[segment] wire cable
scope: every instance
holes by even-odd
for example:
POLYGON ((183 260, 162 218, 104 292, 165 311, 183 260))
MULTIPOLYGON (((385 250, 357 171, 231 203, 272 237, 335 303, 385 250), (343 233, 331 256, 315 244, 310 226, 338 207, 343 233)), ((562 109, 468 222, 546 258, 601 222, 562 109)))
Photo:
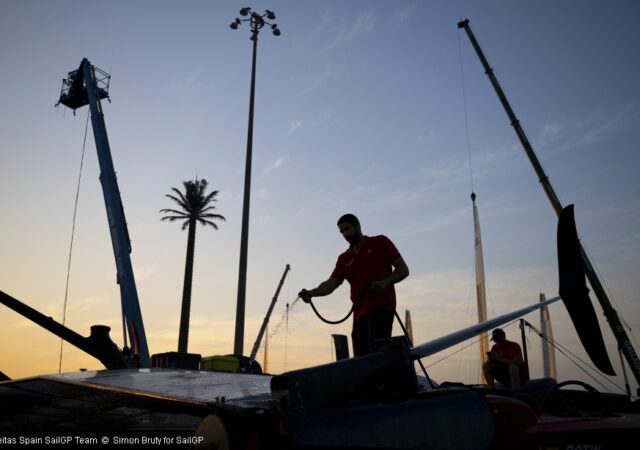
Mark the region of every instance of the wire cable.
POLYGON ((470 138, 469 128, 468 121, 468 115, 465 84, 463 65, 462 53, 461 46, 460 31, 458 31, 458 40, 459 56, 461 76, 462 94, 463 98, 464 112, 466 135, 466 139, 467 149, 469 160, 470 179, 471 187, 471 191, 474 192, 473 174, 471 153, 470 138))
MULTIPOLYGON (((541 331, 525 320, 524 322, 531 330, 537 334, 544 340, 549 343, 582 371, 590 378, 602 388, 606 388, 603 383, 585 369, 584 366, 590 368, 592 371, 597 373, 597 369, 562 345, 556 341, 550 339, 541 331), (583 366, 574 361, 576 360, 580 361, 583 366), (571 355, 574 359, 567 355, 567 353, 571 355)), ((603 379, 612 386, 624 393, 626 393, 625 389, 608 379, 603 379)))
MULTIPOLYGON (((67 274, 65 288, 62 323, 63 327, 66 323, 66 315, 71 265, 72 255, 76 221, 78 206, 79 194, 80 190, 84 158, 86 145, 86 140, 88 132, 88 126, 90 114, 90 110, 88 108, 85 127, 79 172, 74 207, 70 245, 68 257, 67 274)), ((59 366, 58 373, 61 373, 61 369, 62 361, 64 340, 61 338, 60 343, 59 366)))

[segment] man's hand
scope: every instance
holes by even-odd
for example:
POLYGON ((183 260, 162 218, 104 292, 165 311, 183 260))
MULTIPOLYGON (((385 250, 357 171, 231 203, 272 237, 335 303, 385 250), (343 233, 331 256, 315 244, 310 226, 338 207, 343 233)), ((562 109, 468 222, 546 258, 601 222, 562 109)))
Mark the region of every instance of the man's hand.
POLYGON ((298 298, 299 296, 305 303, 309 303, 310 302, 312 297, 308 291, 306 289, 302 289, 298 294, 298 298))
POLYGON ((377 281, 372 284, 370 289, 375 292, 381 292, 385 290, 388 287, 389 283, 385 280, 381 280, 377 281))

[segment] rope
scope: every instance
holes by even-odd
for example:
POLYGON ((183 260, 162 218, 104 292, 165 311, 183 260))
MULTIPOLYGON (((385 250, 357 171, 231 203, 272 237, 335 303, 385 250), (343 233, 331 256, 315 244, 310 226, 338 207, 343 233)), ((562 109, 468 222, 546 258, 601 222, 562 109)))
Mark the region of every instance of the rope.
POLYGON ((472 346, 477 344, 478 343, 480 339, 479 338, 471 340, 468 345, 466 345, 453 352, 430 364, 426 367, 432 367, 449 358, 472 346))
MULTIPOLYGON (((90 112, 88 109, 84 135, 78 180, 74 205, 74 209, 72 223, 72 227, 70 245, 68 259, 64 301, 63 310, 62 326, 66 325, 66 315, 69 285, 72 254, 78 205, 79 193, 81 184, 81 180, 86 143, 86 140, 88 132, 88 127, 90 112)), ((64 340, 62 338, 60 342, 59 369, 58 368, 60 374, 62 362, 64 340)))

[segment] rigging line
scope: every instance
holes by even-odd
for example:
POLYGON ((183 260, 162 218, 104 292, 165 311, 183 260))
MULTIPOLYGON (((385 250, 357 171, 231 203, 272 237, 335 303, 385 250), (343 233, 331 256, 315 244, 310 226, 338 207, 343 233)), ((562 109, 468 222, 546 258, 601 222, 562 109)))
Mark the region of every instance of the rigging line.
MULTIPOLYGON (((598 373, 597 369, 562 345, 555 340, 551 340, 540 330, 525 320, 525 324, 534 332, 544 340, 549 343, 581 370, 589 377, 603 388, 605 388, 604 384, 587 371, 565 353, 566 352, 582 363, 583 365, 588 367, 594 372, 598 373)), ((624 388, 623 388, 612 381, 603 377, 603 380, 607 382, 612 386, 621 391, 625 392, 624 388)))
MULTIPOLYGON (((592 370, 597 373, 597 369, 585 361, 558 342, 550 339, 543 332, 532 325, 529 322, 525 321, 525 323, 533 331, 559 351, 565 356, 572 362, 582 370, 591 378, 598 383, 603 387, 605 387, 595 379, 591 374, 587 373, 585 369, 579 366, 580 365, 568 357, 565 351, 583 364, 583 365, 588 367, 592 370)), ((624 392, 624 389, 609 379, 602 378, 614 387, 624 392)))
POLYGON ((465 84, 462 55, 460 34, 460 30, 458 30, 458 40, 459 56, 461 76, 462 91, 464 108, 464 112, 466 135, 467 153, 468 151, 469 163, 470 177, 471 191, 474 192, 473 174, 472 165, 470 142, 470 137, 468 120, 468 116, 466 94, 465 84))
POLYGON ((619 318, 622 323, 627 329, 636 346, 636 347, 640 347, 632 328, 624 318, 624 314, 621 313, 621 309, 611 291, 606 284, 605 279, 602 275, 601 272, 592 258, 589 252, 584 243, 582 243, 583 250, 588 257, 591 262, 592 266, 605 290, 609 298, 615 307, 616 312, 619 318))
POLYGON ((540 337, 551 344, 557 350, 596 383, 602 388, 607 389, 603 382, 605 381, 612 387, 624 393, 626 392, 625 389, 618 385, 613 381, 603 377, 599 381, 594 374, 589 372, 584 367, 585 366, 592 370, 593 372, 598 373, 597 369, 583 360, 568 349, 560 344, 554 343, 540 333, 540 337), (572 359, 567 353, 574 357, 576 360, 572 359), (582 366, 578 363, 579 360, 582 366))
MULTIPOLYGON (((570 361, 587 376, 590 378, 603 389, 606 389, 605 385, 592 374, 565 353, 562 348, 554 347, 570 361)), ((609 380, 606 380, 617 389, 624 393, 626 391, 622 388, 609 380)), ((587 364, 587 366, 593 370, 596 369, 587 364)), ((567 350, 568 353, 572 353, 571 352, 567 350)), ((580 361, 580 358, 576 358, 580 361)))
MULTIPOLYGON (((432 367, 433 366, 466 349, 469 347, 478 343, 480 339, 478 335, 476 338, 470 341, 470 343, 463 347, 444 357, 437 361, 426 366, 426 368, 432 367)), ((508 327, 516 323, 520 319, 516 319, 511 322, 508 323, 502 327, 503 329, 508 327)))
POLYGON ((468 344, 451 353, 436 361, 424 367, 429 368, 463 351, 472 346, 477 344, 479 342, 479 338, 476 338, 472 340, 468 344))
MULTIPOLYGON (((68 259, 64 301, 63 310, 62 325, 66 325, 66 315, 69 285, 72 254, 78 205, 79 196, 84 157, 86 145, 86 140, 88 132, 88 127, 90 112, 87 108, 87 115, 81 157, 80 166, 73 213, 71 237, 68 259)), ((61 373, 61 369, 62 361, 64 340, 61 338, 60 343, 59 366, 59 373, 61 373)))

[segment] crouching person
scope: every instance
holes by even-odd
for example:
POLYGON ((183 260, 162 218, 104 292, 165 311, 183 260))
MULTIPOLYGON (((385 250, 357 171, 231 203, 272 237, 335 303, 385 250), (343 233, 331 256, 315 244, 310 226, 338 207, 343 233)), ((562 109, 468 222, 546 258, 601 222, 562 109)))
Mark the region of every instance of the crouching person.
POLYGON ((507 340, 505 332, 501 328, 496 328, 492 333, 491 340, 495 342, 488 355, 488 359, 483 365, 483 373, 489 389, 494 389, 496 381, 504 385, 513 389, 518 388, 528 379, 520 345, 514 342, 507 340))

